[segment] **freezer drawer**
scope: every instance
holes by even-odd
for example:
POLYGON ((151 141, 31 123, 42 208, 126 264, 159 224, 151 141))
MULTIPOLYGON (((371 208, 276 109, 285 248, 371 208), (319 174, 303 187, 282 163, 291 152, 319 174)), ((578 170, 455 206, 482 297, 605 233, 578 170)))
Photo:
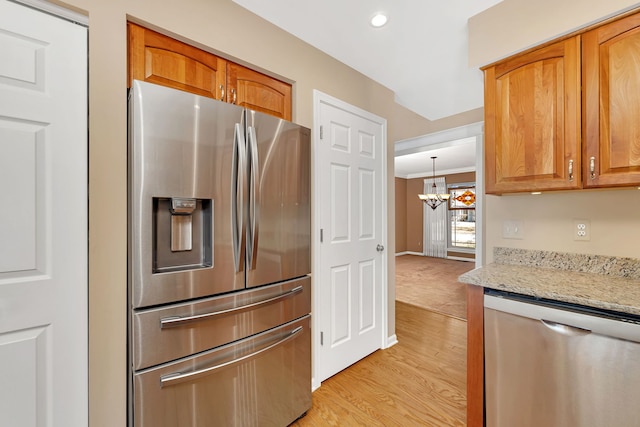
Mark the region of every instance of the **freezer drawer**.
POLYGON ((485 335, 486 427, 563 427, 640 426, 637 407, 637 397, 640 393, 640 325, 576 312, 573 306, 561 310, 532 303, 485 295, 484 321, 485 335))
POLYGON ((134 427, 187 427, 236 426, 285 427, 305 413, 311 406, 311 393, 310 316, 306 317, 252 337, 188 358, 135 373, 133 381, 134 427))
POLYGON ((219 346, 266 330, 304 316, 311 312, 311 281, 309 275, 301 278, 277 284, 217 297, 207 298, 188 303, 184 303, 134 312, 132 322, 133 335, 131 348, 133 369, 137 370, 160 364, 219 346))

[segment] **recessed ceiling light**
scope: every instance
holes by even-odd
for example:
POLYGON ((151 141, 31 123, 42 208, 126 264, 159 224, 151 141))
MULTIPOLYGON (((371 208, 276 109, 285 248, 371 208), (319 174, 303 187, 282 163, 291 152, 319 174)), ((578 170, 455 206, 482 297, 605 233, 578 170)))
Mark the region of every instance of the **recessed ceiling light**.
POLYGON ((381 13, 377 13, 372 17, 370 22, 372 26, 376 27, 380 27, 384 26, 387 22, 388 18, 385 14, 381 13))

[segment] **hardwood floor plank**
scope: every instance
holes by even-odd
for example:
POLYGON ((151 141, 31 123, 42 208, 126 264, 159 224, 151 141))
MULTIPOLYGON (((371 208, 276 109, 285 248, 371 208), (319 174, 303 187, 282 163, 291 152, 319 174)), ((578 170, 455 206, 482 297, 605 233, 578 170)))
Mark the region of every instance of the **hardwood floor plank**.
POLYGON ((306 416, 291 425, 295 427, 340 426, 432 426, 436 427, 466 426, 466 321, 430 311, 406 303, 396 302, 396 332, 399 343, 390 348, 376 352, 323 382, 321 387, 313 393, 313 406, 306 416))

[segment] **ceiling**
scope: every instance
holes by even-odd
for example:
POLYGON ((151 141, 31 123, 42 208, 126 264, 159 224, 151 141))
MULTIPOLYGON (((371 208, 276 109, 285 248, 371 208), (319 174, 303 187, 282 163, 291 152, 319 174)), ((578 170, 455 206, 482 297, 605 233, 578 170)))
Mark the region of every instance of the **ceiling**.
POLYGON ((402 141, 396 142, 394 147, 395 165, 395 176, 408 179, 415 178, 431 177, 434 173, 434 161, 430 158, 435 156, 435 175, 439 176, 476 171, 477 153, 477 136, 482 133, 482 122, 469 125, 402 141))
POLYGON ((414 178, 431 177, 433 173, 433 161, 430 157, 435 156, 435 175, 437 176, 476 171, 476 152, 475 148, 476 142, 476 138, 467 138, 469 139, 459 140, 460 145, 447 147, 435 148, 428 151, 400 156, 395 157, 395 176, 409 179, 414 178))
MULTIPOLYGON (((478 108, 483 107, 483 87, 482 72, 476 67, 468 67, 468 39, 467 22, 468 18, 500 2, 502 0, 449 0, 445 1, 425 0, 233 0, 236 3, 390 89, 395 93, 397 103, 430 120, 435 120, 478 108), (369 22, 371 17, 380 10, 388 15, 388 22, 383 28, 374 28, 369 22)), ((426 176, 432 173, 431 156, 437 156, 435 173, 442 174, 475 171, 475 140, 452 141, 421 147, 414 147, 418 138, 408 144, 409 149, 399 148, 396 142, 395 176, 409 178, 426 176)))
POLYGON ((232 0, 238 4, 392 90, 395 94, 397 103, 430 120, 434 120, 482 107, 483 103, 483 87, 482 72, 476 67, 468 67, 467 19, 502 0, 322 0, 232 0), (390 20, 383 28, 374 28, 368 21, 378 11, 385 12, 390 20))

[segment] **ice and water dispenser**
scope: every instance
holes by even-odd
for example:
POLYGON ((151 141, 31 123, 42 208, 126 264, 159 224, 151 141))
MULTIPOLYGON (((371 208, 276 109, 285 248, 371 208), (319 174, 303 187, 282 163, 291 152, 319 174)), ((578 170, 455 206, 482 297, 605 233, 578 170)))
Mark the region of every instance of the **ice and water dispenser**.
POLYGON ((153 197, 153 273, 158 273, 211 267, 213 259, 212 236, 212 223, 213 201, 209 199, 203 199, 176 197, 169 198, 153 197))
POLYGON ((241 228, 233 226, 233 220, 241 216, 235 214, 232 202, 238 199, 234 186, 234 160, 237 152, 234 142, 235 124, 240 122, 243 109, 219 110, 220 102, 145 82, 135 81, 130 92, 129 143, 129 269, 130 305, 135 311, 245 289, 244 255, 235 236, 241 228))

